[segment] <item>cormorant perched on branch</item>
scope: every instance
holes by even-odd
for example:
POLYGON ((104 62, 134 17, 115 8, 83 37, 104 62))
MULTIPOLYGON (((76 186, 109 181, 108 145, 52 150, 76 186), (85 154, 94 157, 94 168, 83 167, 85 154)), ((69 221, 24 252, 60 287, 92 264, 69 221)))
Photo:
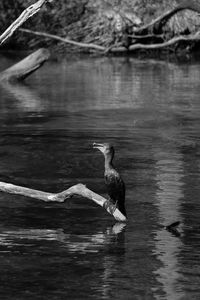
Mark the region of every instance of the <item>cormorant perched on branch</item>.
POLYGON ((105 160, 105 169, 104 173, 105 183, 107 187, 107 191, 110 199, 109 199, 112 204, 120 210, 122 214, 126 216, 125 203, 125 185, 120 175, 114 167, 112 162, 114 157, 114 147, 111 145, 107 143, 101 144, 97 143, 93 143, 93 148, 97 148, 98 149, 103 153, 105 160))

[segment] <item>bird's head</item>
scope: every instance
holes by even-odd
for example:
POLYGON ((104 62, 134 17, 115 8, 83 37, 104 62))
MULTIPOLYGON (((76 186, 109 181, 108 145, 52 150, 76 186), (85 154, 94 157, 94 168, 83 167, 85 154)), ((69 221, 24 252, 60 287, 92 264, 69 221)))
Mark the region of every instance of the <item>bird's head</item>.
POLYGON ((114 148, 111 144, 107 143, 101 143, 103 144, 97 143, 93 143, 93 148, 99 149, 104 155, 105 156, 111 156, 113 159, 114 153, 114 148))

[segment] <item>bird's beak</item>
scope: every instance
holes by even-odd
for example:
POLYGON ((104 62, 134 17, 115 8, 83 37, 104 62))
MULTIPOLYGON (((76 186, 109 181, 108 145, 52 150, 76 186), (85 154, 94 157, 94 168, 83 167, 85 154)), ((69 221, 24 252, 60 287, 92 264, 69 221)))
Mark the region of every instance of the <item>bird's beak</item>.
POLYGON ((93 144, 93 148, 100 149, 98 150, 102 151, 102 148, 105 146, 103 144, 97 143, 94 142, 93 144))

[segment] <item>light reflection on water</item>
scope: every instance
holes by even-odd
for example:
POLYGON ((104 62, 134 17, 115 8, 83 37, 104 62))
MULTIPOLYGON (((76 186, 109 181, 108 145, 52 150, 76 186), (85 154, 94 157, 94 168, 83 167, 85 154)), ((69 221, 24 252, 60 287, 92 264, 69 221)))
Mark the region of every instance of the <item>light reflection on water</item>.
POLYGON ((0 194, 0 256, 1 276, 0 293, 4 299, 83 299, 198 299, 200 294, 199 281, 200 242, 199 217, 200 206, 199 201, 200 148, 199 141, 200 109, 199 96, 200 90, 199 81, 200 73, 199 64, 180 64, 158 61, 140 61, 130 58, 86 58, 77 60, 67 60, 60 63, 51 62, 29 78, 25 85, 0 85, 0 160, 1 176, 0 180, 47 191, 61 191, 73 184, 81 182, 100 194, 106 194, 103 178, 103 157, 91 148, 92 142, 111 141, 116 147, 116 165, 122 174, 127 186, 127 208, 129 221, 127 225, 117 224, 101 209, 85 199, 75 198, 63 204, 48 204, 38 201, 10 195, 0 194), (165 226, 177 220, 181 222, 179 238, 165 230, 165 226))
POLYGON ((8 246, 12 247, 17 246, 27 246, 28 242, 33 240, 38 241, 56 241, 62 244, 62 246, 66 247, 70 253, 79 252, 84 254, 89 253, 98 252, 99 247, 104 246, 109 243, 111 239, 122 232, 127 225, 124 223, 116 223, 113 227, 107 228, 105 233, 101 232, 91 235, 74 235, 74 236, 70 234, 64 233, 63 229, 55 229, 57 230, 49 229, 24 229, 9 231, 2 231, 0 234, 0 246, 8 246))

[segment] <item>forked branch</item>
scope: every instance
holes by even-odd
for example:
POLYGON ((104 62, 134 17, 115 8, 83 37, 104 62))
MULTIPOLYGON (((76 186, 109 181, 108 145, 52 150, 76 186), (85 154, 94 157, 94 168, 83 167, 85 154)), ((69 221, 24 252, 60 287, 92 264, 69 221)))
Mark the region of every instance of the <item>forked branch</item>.
POLYGON ((15 185, 9 183, 1 182, 0 183, 0 191, 8 193, 21 195, 32 198, 38 199, 47 202, 58 202, 62 203, 63 202, 68 198, 73 197, 71 196, 77 195, 91 200, 102 207, 104 207, 108 213, 112 215, 117 221, 125 222, 126 221, 126 217, 113 205, 106 199, 100 195, 96 193, 95 193, 82 184, 79 184, 72 186, 66 190, 62 192, 58 193, 50 193, 28 188, 15 185))

